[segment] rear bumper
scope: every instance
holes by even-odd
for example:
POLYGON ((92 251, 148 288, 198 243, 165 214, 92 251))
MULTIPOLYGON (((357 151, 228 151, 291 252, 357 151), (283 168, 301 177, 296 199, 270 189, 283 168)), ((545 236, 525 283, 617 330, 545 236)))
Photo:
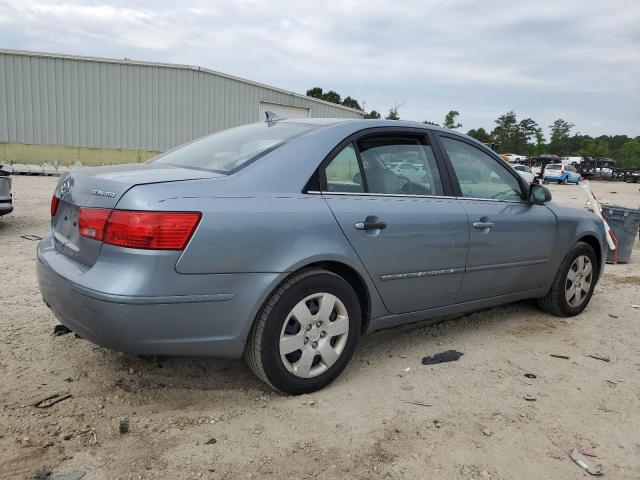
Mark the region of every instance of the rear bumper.
MULTIPOLYGON (((278 274, 240 274, 196 276, 208 287, 215 287, 212 293, 189 293, 183 292, 140 295, 98 290, 82 283, 82 277, 87 276, 80 269, 77 278, 69 279, 56 270, 63 270, 67 276, 71 269, 58 268, 62 262, 72 262, 54 249, 49 235, 48 236, 39 243, 36 270, 42 298, 60 322, 82 337, 96 344, 118 351, 140 354, 216 356, 234 358, 242 355, 247 334, 271 284, 277 282, 278 274)), ((172 270, 166 273, 168 277, 185 277, 172 270)), ((157 281, 158 271, 153 271, 148 282, 157 281)), ((98 261, 90 270, 100 269, 101 265, 98 261)), ((128 271, 122 271, 123 278, 128 271)))

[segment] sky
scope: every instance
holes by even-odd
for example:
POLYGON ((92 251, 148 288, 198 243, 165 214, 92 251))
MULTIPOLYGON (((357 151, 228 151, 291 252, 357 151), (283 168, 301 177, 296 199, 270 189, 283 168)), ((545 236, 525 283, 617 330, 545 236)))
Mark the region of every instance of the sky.
POLYGON ((558 0, 554 1, 452 0, 381 1, 371 0, 310 1, 304 0, 149 1, 91 0, 0 0, 0 48, 16 49, 197 65, 301 93, 316 85, 357 99, 368 110, 374 109, 384 114, 396 104, 402 119, 442 123, 448 110, 459 110, 463 131, 480 127, 491 130, 497 117, 513 109, 520 119, 531 117, 545 129, 558 117, 575 124, 574 131, 595 136, 603 134, 640 135, 640 0, 558 0))

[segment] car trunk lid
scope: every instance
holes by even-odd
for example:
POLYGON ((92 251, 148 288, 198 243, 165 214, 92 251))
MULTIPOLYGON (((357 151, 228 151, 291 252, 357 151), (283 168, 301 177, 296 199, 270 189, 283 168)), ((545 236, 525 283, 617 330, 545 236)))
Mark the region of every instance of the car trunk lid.
POLYGON ((131 188, 137 185, 156 183, 161 183, 214 178, 224 176, 218 173, 163 165, 147 164, 134 164, 105 167, 85 168, 75 170, 60 178, 54 195, 59 201, 52 199, 58 204, 54 211, 53 204, 51 226, 56 249, 65 255, 90 266, 94 264, 102 245, 101 241, 81 236, 79 230, 80 209, 85 208, 114 209, 122 196, 131 188))

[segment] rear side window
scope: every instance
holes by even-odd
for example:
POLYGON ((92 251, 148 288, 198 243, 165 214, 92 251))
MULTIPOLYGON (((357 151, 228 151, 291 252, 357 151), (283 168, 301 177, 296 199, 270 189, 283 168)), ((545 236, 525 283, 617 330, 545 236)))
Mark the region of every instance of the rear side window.
POLYGON ((350 144, 337 154, 325 168, 325 173, 327 184, 327 191, 332 192, 341 192, 360 193, 364 192, 362 178, 356 153, 352 145, 350 144))
POLYGON ((499 161, 477 148, 460 141, 445 137, 440 137, 453 167, 464 197, 517 201, 521 201, 521 189, 517 179, 509 173, 506 166, 501 165, 499 161))
POLYGON ((555 164, 549 164, 551 165, 547 165, 546 168, 548 170, 559 170, 561 169, 561 165, 555 164))
POLYGON ((219 132, 196 140, 179 147, 155 158, 149 162, 188 168, 203 169, 225 174, 232 173, 248 163, 280 146, 293 138, 303 134, 317 127, 310 125, 283 122, 271 123, 265 122, 242 126, 219 132))

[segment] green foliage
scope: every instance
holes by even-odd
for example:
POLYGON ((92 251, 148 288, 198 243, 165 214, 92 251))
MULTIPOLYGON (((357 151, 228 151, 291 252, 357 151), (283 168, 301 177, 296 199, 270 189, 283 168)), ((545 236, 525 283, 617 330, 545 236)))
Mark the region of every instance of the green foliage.
POLYGON ((390 108, 388 115, 385 118, 385 119, 390 120, 399 120, 400 118, 398 112, 399 106, 395 106, 395 107, 390 108))
POLYGON ((371 110, 370 112, 365 114, 364 117, 366 119, 380 119, 381 117, 380 113, 375 110, 371 110))
POLYGON ((319 87, 314 87, 308 90, 307 89, 306 95, 310 97, 319 98, 317 99, 322 99, 323 91, 323 89, 319 87))
POLYGON ((332 103, 339 104, 341 103, 341 98, 339 94, 337 92, 330 90, 322 95, 322 100, 332 103))
POLYGON ((360 110, 363 110, 358 101, 349 96, 348 96, 342 101, 342 105, 352 108, 360 110))
POLYGON ((492 143, 492 139, 491 135, 483 128, 481 127, 477 129, 472 129, 467 132, 467 136, 468 135, 483 143, 487 144, 492 143))
POLYGON ((434 122, 433 122, 426 120, 422 122, 424 123, 423 124, 438 126, 440 126, 440 125, 434 122))
POLYGON ((618 161, 619 165, 628 168, 640 168, 640 137, 636 137, 635 139, 627 141, 627 142, 621 145, 615 157, 618 161))
POLYGON ((451 110, 446 114, 445 119, 443 125, 445 128, 452 129, 456 129, 462 127, 462 124, 456 122, 456 118, 459 116, 459 112, 454 110, 451 110))
POLYGON ((570 132, 575 125, 562 119, 557 119, 549 127, 551 131, 549 149, 559 156, 568 156, 571 152, 573 147, 575 147, 570 140, 570 132))

